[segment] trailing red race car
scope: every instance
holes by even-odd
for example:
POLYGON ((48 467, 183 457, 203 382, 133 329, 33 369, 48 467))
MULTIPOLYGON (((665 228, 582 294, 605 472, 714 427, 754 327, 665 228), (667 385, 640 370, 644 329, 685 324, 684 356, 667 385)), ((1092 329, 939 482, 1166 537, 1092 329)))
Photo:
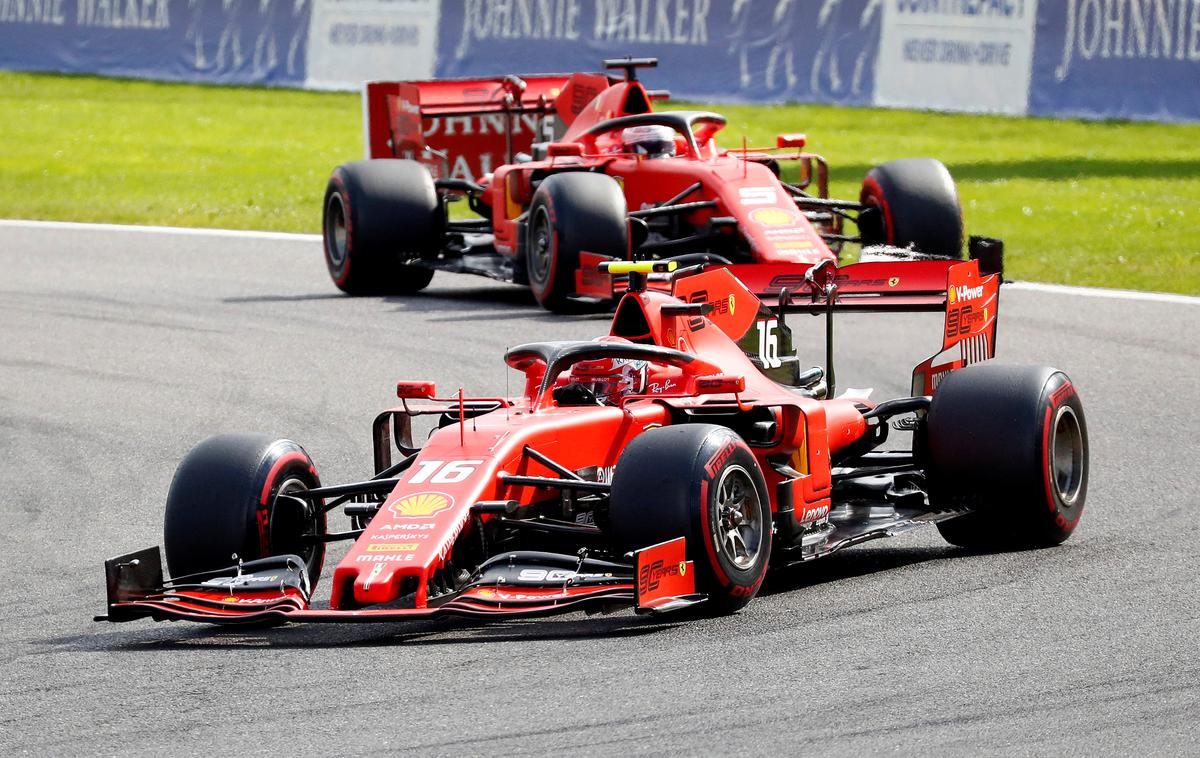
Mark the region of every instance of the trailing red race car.
MULTIPOLYGON (((808 265, 836 259, 843 242, 860 243, 899 255, 962 258, 963 224, 956 190, 947 168, 933 159, 908 159, 883 164, 868 172, 858 201, 828 199, 826 162, 818 155, 802 152, 804 135, 780 135, 774 148, 720 149, 715 141, 726 120, 714 112, 651 110, 666 94, 646 90, 635 75, 640 67, 657 65, 653 59, 605 61, 626 73, 624 78, 586 73, 466 80, 368 83, 364 93, 368 159, 338 166, 330 179, 324 199, 323 232, 326 264, 336 285, 348 293, 416 292, 428 284, 435 270, 471 273, 530 286, 542 305, 554 311, 613 299, 623 285, 598 271, 598 262, 621 259, 674 259, 684 265, 700 260, 737 266, 736 274, 760 297, 771 298, 779 289, 776 277, 802 275, 808 265), (449 204, 464 200, 479 219, 452 219, 449 204), (858 233, 850 236, 842 226, 852 220, 858 233)), ((996 248, 995 241, 972 237, 972 257, 996 248)), ((999 270, 989 254, 985 270, 999 270)))
POLYGON ((1000 277, 980 274, 977 261, 916 261, 926 279, 941 275, 945 327, 941 351, 914 371, 914 395, 875 404, 862 397, 834 396, 832 365, 802 370, 791 348, 788 312, 836 310, 837 273, 830 263, 810 268, 803 292, 767 308, 725 268, 672 270, 672 262, 603 264, 629 282, 607 336, 592 341, 534 342, 509 349, 504 360, 525 377, 518 397, 437 397, 432 382, 399 382, 400 403, 374 421, 374 477, 357 483, 324 486, 306 452, 292 441, 245 435, 215 437, 197 446, 179 466, 166 503, 165 544, 171 579, 165 579, 158 547, 107 561, 108 621, 183 619, 217 623, 398 620, 453 614, 498 617, 624 607, 657 614, 703 602, 711 612, 734 612, 755 597, 769 567, 814 559, 857 543, 932 523, 954 544, 981 549, 1058 544, 1073 532, 1084 508, 1088 475, 1088 444, 1083 408, 1073 383, 1057 369, 992 364, 1000 277), (329 605, 310 605, 329 541, 354 542, 332 573, 329 605), (413 443, 412 419, 432 415, 438 426, 422 448, 413 443), (326 514, 342 506, 354 528, 329 533, 326 514), (913 432, 908 449, 883 449, 892 428, 913 432), (649 276, 674 294, 645 288, 649 276))

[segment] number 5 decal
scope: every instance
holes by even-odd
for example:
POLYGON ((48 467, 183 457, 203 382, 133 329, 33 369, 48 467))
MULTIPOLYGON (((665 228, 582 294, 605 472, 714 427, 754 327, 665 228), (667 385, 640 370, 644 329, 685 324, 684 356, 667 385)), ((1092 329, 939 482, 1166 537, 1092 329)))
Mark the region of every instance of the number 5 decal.
POLYGON ((776 330, 778 326, 778 319, 773 318, 757 321, 758 335, 758 354, 764 368, 770 369, 779 367, 783 364, 779 356, 779 342, 776 330))
POLYGON ((482 459, 474 460, 459 460, 451 461, 429 460, 416 462, 416 472, 410 476, 407 483, 414 484, 430 483, 435 484, 449 484, 462 482, 471 476, 479 465, 483 463, 482 459))

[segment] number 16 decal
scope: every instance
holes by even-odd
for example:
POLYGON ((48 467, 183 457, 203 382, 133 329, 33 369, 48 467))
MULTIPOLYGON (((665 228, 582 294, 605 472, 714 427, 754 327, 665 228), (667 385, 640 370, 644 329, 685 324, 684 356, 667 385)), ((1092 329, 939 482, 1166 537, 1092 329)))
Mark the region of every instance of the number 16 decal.
POLYGON ((764 368, 770 369, 779 367, 783 364, 779 354, 779 342, 776 330, 778 326, 778 319, 772 318, 757 321, 758 335, 758 353, 764 368))
POLYGON ((416 471, 408 479, 409 484, 420 484, 424 483, 439 484, 456 483, 464 481, 474 473, 478 465, 484 463, 482 459, 462 460, 447 461, 435 460, 417 461, 415 465, 416 471))

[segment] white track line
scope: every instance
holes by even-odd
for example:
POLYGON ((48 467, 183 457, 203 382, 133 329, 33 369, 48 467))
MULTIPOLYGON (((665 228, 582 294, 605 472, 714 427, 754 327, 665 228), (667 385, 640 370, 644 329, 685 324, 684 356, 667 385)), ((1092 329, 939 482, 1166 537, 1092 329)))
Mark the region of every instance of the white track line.
POLYGON ((1144 301, 1200 306, 1200 297, 1169 293, 1147 292, 1062 285, 1019 281, 1004 284, 1005 289, 1012 289, 1053 294, 1059 294, 1086 297, 1144 301))
MULTIPOLYGON (((254 239, 313 242, 321 240, 321 235, 263 231, 181 227, 150 226, 73 222, 0 219, 0 228, 7 227, 75 231, 124 232, 254 239)), ((1087 297, 1156 302, 1189 305, 1200 305, 1200 297, 1168 293, 1146 292, 1017 281, 1005 284, 1005 288, 1026 291, 1087 297)))
POLYGON ((96 223, 0 219, 0 228, 7 227, 72 231, 127 232, 137 233, 168 234, 180 236, 203 236, 312 242, 321 240, 321 235, 263 231, 181 227, 151 226, 96 223))

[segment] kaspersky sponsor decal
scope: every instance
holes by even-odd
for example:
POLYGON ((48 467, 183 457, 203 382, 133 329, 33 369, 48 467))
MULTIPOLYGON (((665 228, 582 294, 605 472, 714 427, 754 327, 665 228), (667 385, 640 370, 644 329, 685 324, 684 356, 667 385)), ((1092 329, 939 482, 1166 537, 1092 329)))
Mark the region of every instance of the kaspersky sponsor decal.
MULTIPOLYGON (((376 533, 369 535, 369 539, 373 541, 406 540, 426 540, 430 539, 430 533, 426 532, 412 532, 392 533, 376 533)), ((428 526, 435 526, 431 524, 428 526)))
POLYGON ((390 504, 387 508, 395 518, 427 518, 452 507, 455 502, 452 497, 443 493, 435 492, 424 492, 406 496, 390 504))

